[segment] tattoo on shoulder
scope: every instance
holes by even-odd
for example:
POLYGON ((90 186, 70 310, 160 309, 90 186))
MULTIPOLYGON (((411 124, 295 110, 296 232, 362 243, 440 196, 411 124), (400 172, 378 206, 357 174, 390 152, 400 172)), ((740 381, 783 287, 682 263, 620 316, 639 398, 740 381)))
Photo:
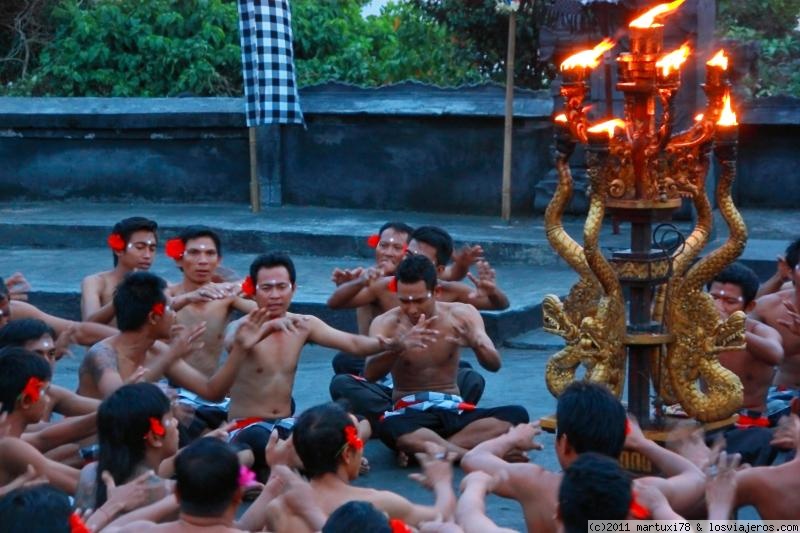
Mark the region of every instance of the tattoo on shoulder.
POLYGON ((95 383, 99 382, 104 372, 108 370, 118 371, 118 364, 116 351, 105 343, 100 342, 91 347, 87 353, 81 365, 80 373, 89 373, 95 383))

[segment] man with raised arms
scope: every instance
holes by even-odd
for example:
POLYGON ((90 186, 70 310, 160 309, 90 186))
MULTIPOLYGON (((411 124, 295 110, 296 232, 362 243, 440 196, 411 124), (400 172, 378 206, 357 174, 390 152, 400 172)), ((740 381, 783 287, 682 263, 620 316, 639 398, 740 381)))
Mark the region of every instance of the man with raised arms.
MULTIPOLYGON (((624 448, 641 454, 651 461, 656 471, 660 471, 665 477, 645 477, 634 480, 634 491, 645 485, 660 491, 669 504, 656 515, 656 509, 649 509, 653 519, 665 519, 676 518, 671 509, 683 516, 702 502, 705 489, 705 477, 702 471, 688 460, 645 438, 635 421, 627 421, 624 407, 603 385, 578 380, 567 387, 558 399, 556 415, 557 429, 555 444, 557 458, 562 468, 567 470, 583 452, 595 452, 617 459, 624 448)), ((533 463, 521 462, 508 462, 502 458, 542 447, 533 440, 540 431, 538 423, 518 425, 505 434, 481 443, 464 456, 460 465, 467 472, 484 471, 498 480, 492 491, 500 496, 517 500, 522 506, 528 531, 557 532, 556 513, 558 506, 558 492, 564 474, 551 471, 533 463)))
MULTIPOLYGON (((156 275, 144 272, 130 273, 118 287, 114 297, 117 321, 121 332, 96 344, 88 351, 79 369, 79 393, 94 398, 106 398, 125 382, 140 379, 153 382, 165 376, 180 387, 184 387, 216 402, 223 398, 230 387, 246 354, 237 337, 232 343, 231 351, 225 363, 209 378, 186 363, 183 358, 200 346, 205 327, 201 324, 191 328, 175 325, 175 312, 168 306, 165 292, 166 282, 156 275), (169 346, 157 342, 172 337, 169 346)), ((246 321, 266 322, 263 317, 249 314, 246 321)), ((270 331, 267 326, 262 333, 266 336, 270 331)))
POLYGON ((514 405, 480 410, 462 399, 456 380, 461 345, 473 348, 480 365, 494 373, 501 367, 501 358, 485 331, 481 316, 471 304, 439 302, 436 269, 432 262, 422 255, 415 255, 402 260, 395 273, 399 306, 376 318, 370 329, 370 335, 393 336, 413 328, 432 328, 438 333, 428 346, 386 351, 367 360, 364 376, 371 381, 391 372, 394 383, 393 400, 395 404, 392 411, 385 413, 379 428, 380 437, 386 445, 405 454, 424 452, 428 443, 443 447, 459 458, 480 442, 503 433, 513 425, 528 421, 528 414, 523 407, 514 405))
POLYGON ((115 314, 112 302, 114 291, 128 273, 136 271, 149 271, 156 254, 157 240, 157 222, 143 217, 130 217, 122 220, 115 224, 107 240, 108 245, 112 252, 114 269, 89 275, 83 279, 81 287, 81 315, 83 320, 113 325, 115 314))
POLYGON ((787 408, 790 401, 798 396, 800 387, 800 328, 796 319, 797 311, 800 307, 800 238, 790 244, 786 249, 785 258, 791 277, 792 287, 756 299, 755 309, 751 312, 751 317, 777 330, 780 335, 783 348, 783 360, 780 364, 774 383, 775 387, 769 391, 768 408, 770 412, 775 412, 782 406, 787 408))
MULTIPOLYGON (((243 364, 230 394, 229 420, 237 422, 237 430, 232 439, 251 448, 256 459, 253 470, 263 479, 267 472, 263 453, 271 432, 277 426, 282 432, 282 437, 286 436, 292 423, 286 420, 293 416, 292 391, 302 347, 309 342, 354 354, 365 356, 387 350, 422 345, 434 334, 422 325, 383 336, 379 335, 369 337, 347 333, 333 328, 315 316, 292 313, 288 311, 296 289, 296 271, 291 258, 282 252, 258 256, 250 266, 250 276, 255 288, 255 301, 270 321, 281 321, 282 328, 252 347, 243 364)), ((230 331, 242 330, 238 322, 230 331)))

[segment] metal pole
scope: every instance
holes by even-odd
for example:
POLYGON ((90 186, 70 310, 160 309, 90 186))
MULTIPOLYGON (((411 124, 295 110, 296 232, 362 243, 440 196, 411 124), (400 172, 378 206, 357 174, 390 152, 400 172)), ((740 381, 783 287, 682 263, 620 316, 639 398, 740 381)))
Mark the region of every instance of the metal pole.
POLYGON ((250 191, 251 211, 257 214, 260 210, 261 199, 260 198, 260 191, 257 168, 257 156, 256 127, 249 127, 249 143, 250 165, 250 191))
POLYGON ((504 131, 502 186, 501 194, 502 198, 502 218, 506 221, 510 221, 511 209, 511 167, 512 145, 513 107, 513 102, 515 51, 516 16, 514 11, 509 14, 509 27, 506 70, 505 118, 504 131))

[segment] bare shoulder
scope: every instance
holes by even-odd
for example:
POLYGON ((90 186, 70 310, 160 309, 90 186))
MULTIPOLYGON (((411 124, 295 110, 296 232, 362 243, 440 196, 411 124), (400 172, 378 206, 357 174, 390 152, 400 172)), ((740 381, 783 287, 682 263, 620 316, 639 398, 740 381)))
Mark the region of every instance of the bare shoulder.
POLYGON ((400 307, 395 307, 381 314, 374 318, 370 326, 370 334, 385 334, 395 330, 401 319, 402 315, 400 307))
POLYGON ((109 271, 104 271, 88 275, 82 279, 82 286, 85 288, 102 288, 105 284, 106 279, 110 273, 109 271))
POLYGON ((437 309, 441 308, 443 310, 450 316, 457 319, 464 319, 468 320, 481 319, 479 311, 471 304, 456 302, 448 303, 442 302, 437 304, 437 309))
POLYGON ((80 366, 80 373, 88 372, 92 374, 96 381, 98 381, 103 372, 108 369, 114 370, 118 370, 116 350, 105 339, 93 345, 87 352, 80 366))

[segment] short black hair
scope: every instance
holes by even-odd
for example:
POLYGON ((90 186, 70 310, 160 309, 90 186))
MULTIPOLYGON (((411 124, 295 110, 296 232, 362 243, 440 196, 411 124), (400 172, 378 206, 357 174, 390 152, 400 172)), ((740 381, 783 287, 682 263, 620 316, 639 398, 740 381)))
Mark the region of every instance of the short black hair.
POLYGON ((41 320, 32 318, 25 318, 21 319, 11 320, 0 329, 0 348, 8 346, 14 346, 23 347, 27 342, 37 340, 46 334, 55 339, 57 335, 51 327, 41 320))
POLYGON ((626 413, 622 404, 609 390, 606 386, 597 383, 585 381, 574 381, 562 392, 557 401, 557 436, 565 435, 568 442, 577 454, 588 452, 596 452, 617 459, 623 448, 625 437, 626 413))
POLYGON ((103 471, 109 471, 117 485, 128 482, 138 466, 143 462, 146 450, 146 436, 150 430, 150 418, 155 418, 160 421, 165 414, 171 410, 170 401, 158 386, 147 382, 125 385, 119 388, 101 402, 97 412, 97 431, 99 452, 95 492, 95 508, 99 508, 106 500, 106 486, 101 477, 103 471))
POLYGON ((420 281, 424 281, 427 289, 431 291, 435 290, 437 283, 437 276, 436 269, 432 262, 426 257, 422 255, 412 255, 405 258, 399 263, 395 272, 395 276, 398 282, 406 284, 412 284, 420 281))
POLYGON ((214 438, 206 437, 197 440, 182 450, 175 459, 175 472, 181 511, 194 516, 212 517, 221 516, 231 503, 238 488, 239 461, 236 452, 226 443, 214 438))
POLYGON ((413 240, 430 245, 436 250, 436 256, 437 266, 446 266, 449 262, 453 254, 454 247, 453 240, 449 233, 440 227, 432 226, 422 226, 414 230, 409 240, 413 240))
POLYGON ((0 401, 2 405, 0 412, 13 412, 18 398, 23 391, 28 381, 32 376, 44 382, 50 382, 52 375, 51 367, 45 359, 32 352, 16 346, 11 346, 0 349, 0 401))
POLYGON ((214 243, 218 256, 222 257, 223 254, 221 244, 221 240, 218 234, 214 230, 207 226, 201 225, 192 225, 185 228, 179 233, 178 238, 186 245, 189 240, 191 240, 203 237, 209 237, 214 243))
POLYGON ((3 533, 71 533, 70 518, 73 511, 68 494, 50 485, 43 484, 34 486, 17 488, 0 499, 0 521, 3 533))
POLYGON ((124 279, 117 287, 114 294, 113 300, 117 321, 117 325, 120 331, 134 331, 140 328, 145 324, 154 304, 161 303, 166 304, 166 297, 164 293, 166 282, 158 276, 149 272, 133 272, 126 275, 124 279))
POLYGON ((254 284, 257 283, 259 271, 264 268, 283 267, 287 270, 291 284, 294 286, 296 282, 296 273, 295 266, 289 255, 283 252, 273 252, 260 255, 254 259, 249 268, 249 274, 254 284))
POLYGON ((759 286, 759 281, 757 276, 753 270, 738 261, 728 266, 715 276, 713 280, 707 284, 707 289, 710 290, 712 283, 716 282, 721 283, 729 283, 740 287, 742 294, 744 305, 746 306, 755 299, 759 286))
POLYGON ((292 437, 295 449, 303 465, 303 469, 309 478, 314 478, 326 473, 331 473, 337 471, 339 455, 346 443, 345 428, 354 425, 347 412, 339 405, 335 403, 327 403, 310 408, 303 412, 298 418, 293 428, 292 437))
MULTIPOLYGON (((119 234, 127 245, 133 233, 140 231, 148 231, 157 236, 158 225, 155 221, 144 217, 137 216, 124 219, 116 223, 112 229, 112 233, 119 234)), ((118 263, 118 256, 112 252, 114 264, 115 267, 118 263)))
POLYGON ((790 268, 790 269, 794 269, 800 260, 800 237, 792 242, 788 245, 785 251, 785 257, 787 264, 790 268))
POLYGON ((588 529, 588 520, 624 520, 628 518, 632 499, 631 479, 615 460, 603 455, 589 452, 579 456, 564 472, 558 494, 558 499, 560 515, 567 533, 585 533, 588 529))
POLYGON ((378 233, 379 237, 384 231, 388 229, 392 229, 398 232, 404 233, 408 235, 409 241, 413 231, 414 231, 412 227, 405 223, 397 221, 390 221, 383 224, 380 228, 378 233))
POLYGON ((391 533, 392 529, 386 515, 371 503, 366 501, 350 501, 338 507, 330 514, 322 529, 322 533, 350 533, 359 532, 382 533, 391 533))

